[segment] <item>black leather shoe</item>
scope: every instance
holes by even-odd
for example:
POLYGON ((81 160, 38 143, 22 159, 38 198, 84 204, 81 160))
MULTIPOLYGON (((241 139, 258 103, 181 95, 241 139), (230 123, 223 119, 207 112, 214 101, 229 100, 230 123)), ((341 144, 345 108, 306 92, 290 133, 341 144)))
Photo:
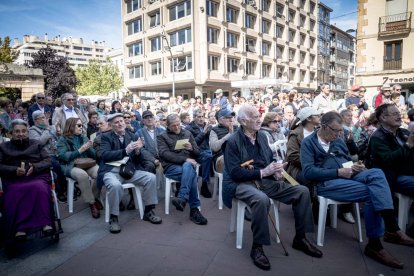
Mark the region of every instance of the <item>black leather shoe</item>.
POLYGON ((260 247, 252 248, 251 251, 250 255, 255 265, 260 268, 264 270, 270 270, 271 266, 269 261, 265 254, 264 253, 263 249, 260 245, 260 247))
POLYGON ((323 253, 310 241, 306 238, 303 238, 299 240, 295 239, 294 238, 292 247, 295 249, 302 251, 306 254, 313 257, 320 258, 323 256, 323 253))
POLYGON ((173 198, 172 200, 172 204, 175 206, 178 211, 183 211, 185 207, 186 203, 180 199, 178 198, 173 198))
POLYGON ((203 183, 201 187, 201 191, 200 193, 203 197, 207 198, 211 198, 212 196, 212 195, 208 188, 208 184, 207 183, 203 183))

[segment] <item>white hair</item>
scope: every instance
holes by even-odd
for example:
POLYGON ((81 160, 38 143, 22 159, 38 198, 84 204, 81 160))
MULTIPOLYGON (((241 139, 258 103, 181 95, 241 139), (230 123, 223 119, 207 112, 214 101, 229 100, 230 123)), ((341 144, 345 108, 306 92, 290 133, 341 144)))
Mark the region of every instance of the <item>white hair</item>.
POLYGON ((237 116, 237 120, 239 124, 242 124, 242 120, 245 120, 250 118, 252 114, 256 109, 256 108, 249 104, 244 104, 239 108, 237 116))

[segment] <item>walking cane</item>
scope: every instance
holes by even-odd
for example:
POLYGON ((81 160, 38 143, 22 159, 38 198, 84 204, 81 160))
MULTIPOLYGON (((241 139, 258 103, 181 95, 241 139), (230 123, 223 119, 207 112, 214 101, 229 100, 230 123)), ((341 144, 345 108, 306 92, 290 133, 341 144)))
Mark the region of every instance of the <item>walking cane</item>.
MULTIPOLYGON (((268 217, 270 220, 272 224, 276 234, 280 241, 280 243, 284 251, 285 255, 285 256, 289 256, 289 255, 284 245, 280 235, 275 225, 275 223, 273 219, 270 214, 271 213, 268 213, 268 217)), ((255 160, 251 159, 241 164, 241 167, 248 168, 246 169, 252 170, 255 168, 251 165, 254 161, 255 160)), ((256 181, 253 181, 256 186, 256 188, 260 190, 260 186, 258 181, 254 180, 256 181)))

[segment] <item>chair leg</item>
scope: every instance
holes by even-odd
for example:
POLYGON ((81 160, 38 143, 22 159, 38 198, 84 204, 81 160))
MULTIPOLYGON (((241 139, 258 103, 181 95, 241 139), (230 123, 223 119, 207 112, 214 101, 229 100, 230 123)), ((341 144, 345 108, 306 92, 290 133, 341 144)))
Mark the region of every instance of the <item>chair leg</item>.
POLYGON ((237 221, 236 240, 236 248, 240 249, 242 248, 244 221, 245 208, 248 206, 243 202, 240 200, 238 200, 237 209, 237 221))
POLYGON ((74 180, 69 178, 67 178, 67 200, 69 207, 69 213, 73 213, 73 209, 74 193, 74 180))
POLYGON ((328 205, 327 199, 320 197, 319 198, 319 212, 318 225, 317 244, 319 246, 323 246, 324 241, 324 237, 325 231, 326 220, 328 205))
POLYGON ((172 184, 170 179, 166 178, 165 193, 165 214, 169 215, 169 207, 170 203, 171 189, 172 184))
POLYGON ((223 175, 220 175, 218 179, 219 191, 218 198, 219 196, 218 200, 219 208, 221 211, 223 208, 223 199, 222 197, 223 175))
POLYGON ((360 214, 359 203, 356 203, 354 204, 356 217, 357 222, 358 232, 359 242, 362 243, 363 241, 362 236, 362 232, 361 223, 360 214))
POLYGON ((410 203, 410 198, 406 196, 401 194, 397 194, 397 196, 399 199, 399 207, 398 224, 400 229, 404 232, 405 232, 407 223, 408 221, 408 214, 410 203))
POLYGON ((139 213, 141 219, 143 219, 143 213, 144 213, 142 197, 140 188, 135 186, 133 194, 135 206, 139 213))
POLYGON ((217 191, 218 193, 217 189, 219 184, 219 177, 215 172, 214 179, 213 194, 213 198, 212 196, 213 201, 217 200, 217 191))
POLYGON ((330 213, 331 223, 331 227, 335 229, 337 228, 337 212, 338 208, 337 204, 332 204, 328 205, 330 206, 330 213))
POLYGON ((109 216, 110 216, 109 212, 110 212, 109 206, 108 193, 110 192, 106 192, 105 203, 105 222, 108 223, 109 223, 109 216))

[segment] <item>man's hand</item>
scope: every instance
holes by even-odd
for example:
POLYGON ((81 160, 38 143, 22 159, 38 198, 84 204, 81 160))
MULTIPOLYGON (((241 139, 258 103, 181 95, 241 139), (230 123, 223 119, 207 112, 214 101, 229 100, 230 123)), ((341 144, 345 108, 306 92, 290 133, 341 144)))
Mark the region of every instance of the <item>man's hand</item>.
POLYGON ((350 179, 352 177, 353 173, 353 172, 352 168, 342 168, 338 169, 338 176, 342 178, 345 178, 350 179))
POLYGON ((356 163, 354 163, 354 164, 351 168, 354 173, 358 173, 362 171, 366 170, 366 168, 364 164, 363 164, 361 160, 360 160, 356 163))
POLYGON ((155 166, 159 166, 160 165, 160 161, 157 159, 156 158, 154 162, 155 166))
POLYGON ((234 131, 234 129, 233 125, 230 125, 228 129, 229 129, 229 133, 231 133, 231 135, 234 131))
POLYGON ((197 161, 193 159, 189 158, 187 158, 186 161, 187 162, 191 163, 194 167, 195 166, 197 165, 197 161))
POLYGON ((26 176, 30 176, 33 172, 33 168, 34 170, 33 165, 34 164, 29 163, 29 168, 26 174, 26 176))
POLYGON ((193 147, 192 147, 191 143, 188 142, 184 144, 184 148, 189 151, 193 151, 193 147))
POLYGON ((261 174, 262 178, 273 175, 277 172, 279 171, 280 172, 283 167, 283 164, 275 163, 277 162, 272 162, 265 168, 261 170, 261 174))
POLYGON ((19 176, 24 176, 26 173, 24 168, 18 167, 17 167, 16 171, 16 175, 19 176))
POLYGON ((406 143, 408 147, 410 147, 412 149, 414 145, 414 132, 410 132, 412 133, 409 135, 406 143))
POLYGON ((211 124, 207 123, 204 128, 203 131, 205 134, 211 129, 211 124))
POLYGON ((137 140, 136 142, 132 141, 127 145, 126 150, 127 154, 129 154, 133 151, 137 149, 140 150, 138 149, 142 148, 143 144, 141 140, 137 140))

